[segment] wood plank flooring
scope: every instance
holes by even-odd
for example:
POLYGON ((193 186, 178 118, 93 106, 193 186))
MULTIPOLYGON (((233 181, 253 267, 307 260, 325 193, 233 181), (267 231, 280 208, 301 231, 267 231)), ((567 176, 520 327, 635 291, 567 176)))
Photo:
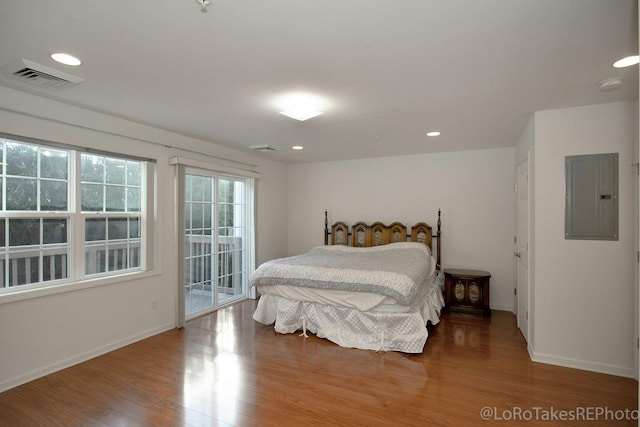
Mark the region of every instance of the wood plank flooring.
POLYGON ((471 319, 445 315, 437 326, 431 327, 424 353, 417 355, 346 349, 311 335, 306 339, 295 334, 281 335, 251 319, 256 301, 245 301, 212 314, 190 321, 184 329, 166 332, 0 394, 0 426, 432 426, 521 425, 566 426, 637 425, 635 420, 607 420, 624 414, 614 411, 637 410, 638 385, 635 380, 531 362, 512 313, 495 311, 490 319, 471 319), (563 411, 583 411, 581 419, 563 421, 563 411), (484 421, 480 412, 484 406, 498 412, 484 421), (598 410, 607 412, 591 422, 598 410))

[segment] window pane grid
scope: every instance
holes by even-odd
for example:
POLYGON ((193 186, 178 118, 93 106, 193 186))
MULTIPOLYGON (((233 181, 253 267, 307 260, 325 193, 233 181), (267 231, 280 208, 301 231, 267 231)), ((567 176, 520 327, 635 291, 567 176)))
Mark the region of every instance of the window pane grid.
POLYGON ((2 146, 3 163, 8 166, 2 169, 2 190, 3 198, 2 205, 4 210, 13 211, 68 211, 68 152, 35 146, 2 139, 2 146))
POLYGON ((140 212, 141 208, 140 204, 142 191, 141 162, 137 161, 131 161, 87 154, 81 154, 81 164, 82 212, 140 212))
POLYGON ((1 279, 2 287, 11 287, 67 279, 69 278, 69 263, 70 245, 68 241, 68 218, 0 218, 0 225, 2 231, 0 238, 0 255, 1 279))
POLYGON ((32 141, 26 142, 0 137, 0 293, 16 286, 46 284, 56 281, 81 280, 85 274, 114 273, 126 270, 139 270, 144 267, 142 226, 143 222, 142 196, 145 183, 143 173, 146 169, 145 162, 105 155, 88 155, 71 149, 55 148, 32 141), (88 235, 88 239, 82 240, 86 219, 90 225, 92 219, 106 221, 104 236, 88 235), (79 257, 72 260, 72 253, 76 253, 79 257), (76 238, 71 241, 71 232, 76 238), (77 244, 82 246, 72 251, 77 244))
POLYGON ((139 225, 141 220, 139 216, 134 217, 112 216, 106 218, 88 216, 85 220, 85 275, 92 275, 123 270, 140 269, 140 252, 142 244, 139 225))

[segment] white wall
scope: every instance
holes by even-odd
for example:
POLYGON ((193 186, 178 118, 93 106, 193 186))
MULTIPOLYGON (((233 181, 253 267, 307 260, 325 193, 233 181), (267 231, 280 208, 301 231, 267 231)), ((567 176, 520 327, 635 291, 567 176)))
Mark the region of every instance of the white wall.
POLYGON ((288 197, 287 192, 287 170, 286 165, 276 162, 268 162, 263 159, 260 163, 260 173, 261 177, 256 183, 256 267, 262 263, 272 259, 287 256, 287 229, 286 224, 288 219, 287 204, 288 197))
POLYGON ((492 274, 490 304, 493 309, 512 310, 514 281, 513 238, 515 230, 514 148, 472 151, 288 165, 289 255, 298 254, 323 243, 324 209, 329 211, 329 223, 342 220, 348 223, 381 221, 388 224, 397 220, 408 226, 423 221, 435 226, 437 219, 437 210, 442 208, 442 263, 445 268, 452 267, 487 270, 492 274))
POLYGON ((286 255, 287 240, 286 231, 278 228, 287 218, 286 194, 287 178, 286 166, 223 147, 49 100, 0 86, 0 132, 157 159, 157 234, 155 267, 153 271, 128 279, 102 281, 100 286, 28 299, 17 300, 10 295, 0 296, 0 391, 165 330, 173 328, 176 323, 176 294, 179 286, 176 267, 179 261, 174 256, 174 221, 173 170, 167 162, 175 154, 238 168, 238 163, 223 161, 177 149, 171 149, 141 140, 196 150, 238 161, 256 164, 261 177, 257 184, 257 263, 286 255), (152 301, 157 302, 157 309, 152 310, 152 301))
POLYGON ((633 377, 635 336, 634 329, 634 274, 636 253, 634 249, 634 182, 637 178, 635 170, 632 166, 637 135, 636 131, 638 118, 635 102, 620 102, 567 109, 539 112, 535 114, 535 293, 535 337, 534 360, 633 377), (619 152, 619 241, 564 240, 564 157, 568 155, 619 152))

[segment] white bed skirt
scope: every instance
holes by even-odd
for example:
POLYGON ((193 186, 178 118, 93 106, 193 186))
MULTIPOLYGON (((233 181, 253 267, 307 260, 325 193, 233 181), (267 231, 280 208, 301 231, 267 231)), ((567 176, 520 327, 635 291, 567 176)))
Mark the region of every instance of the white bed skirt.
POLYGON ((321 338, 325 338, 343 347, 388 351, 398 351, 408 353, 421 353, 428 337, 427 322, 438 324, 442 307, 444 306, 443 289, 444 276, 440 273, 424 299, 415 303, 404 312, 384 311, 373 310, 364 312, 344 307, 337 307, 311 302, 294 301, 280 296, 268 295, 261 296, 253 318, 257 321, 267 325, 275 324, 275 331, 283 334, 296 332, 300 330, 309 331, 321 338))

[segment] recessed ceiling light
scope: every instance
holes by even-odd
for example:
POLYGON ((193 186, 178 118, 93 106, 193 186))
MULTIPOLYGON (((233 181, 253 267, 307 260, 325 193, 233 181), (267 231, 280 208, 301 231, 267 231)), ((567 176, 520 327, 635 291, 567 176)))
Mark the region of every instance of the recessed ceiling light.
POLYGON ((274 103, 283 115, 300 121, 304 121, 323 114, 323 113, 328 104, 324 98, 308 93, 300 92, 296 92, 283 95, 277 98, 274 103))
POLYGON ((303 150, 304 147, 299 145, 294 145, 296 146, 292 146, 292 149, 295 150, 303 150))
POLYGON ((441 133, 438 131, 431 131, 426 134, 427 136, 432 137, 439 136, 441 133))
POLYGON ((639 62, 639 56, 637 55, 632 55, 634 56, 629 56, 624 58, 617 61, 613 64, 613 67, 618 68, 622 68, 627 67, 638 64, 639 62))
POLYGON ((82 62, 77 58, 71 55, 64 53, 54 53, 49 56, 55 61, 66 65, 73 66, 78 66, 82 64, 82 62))

